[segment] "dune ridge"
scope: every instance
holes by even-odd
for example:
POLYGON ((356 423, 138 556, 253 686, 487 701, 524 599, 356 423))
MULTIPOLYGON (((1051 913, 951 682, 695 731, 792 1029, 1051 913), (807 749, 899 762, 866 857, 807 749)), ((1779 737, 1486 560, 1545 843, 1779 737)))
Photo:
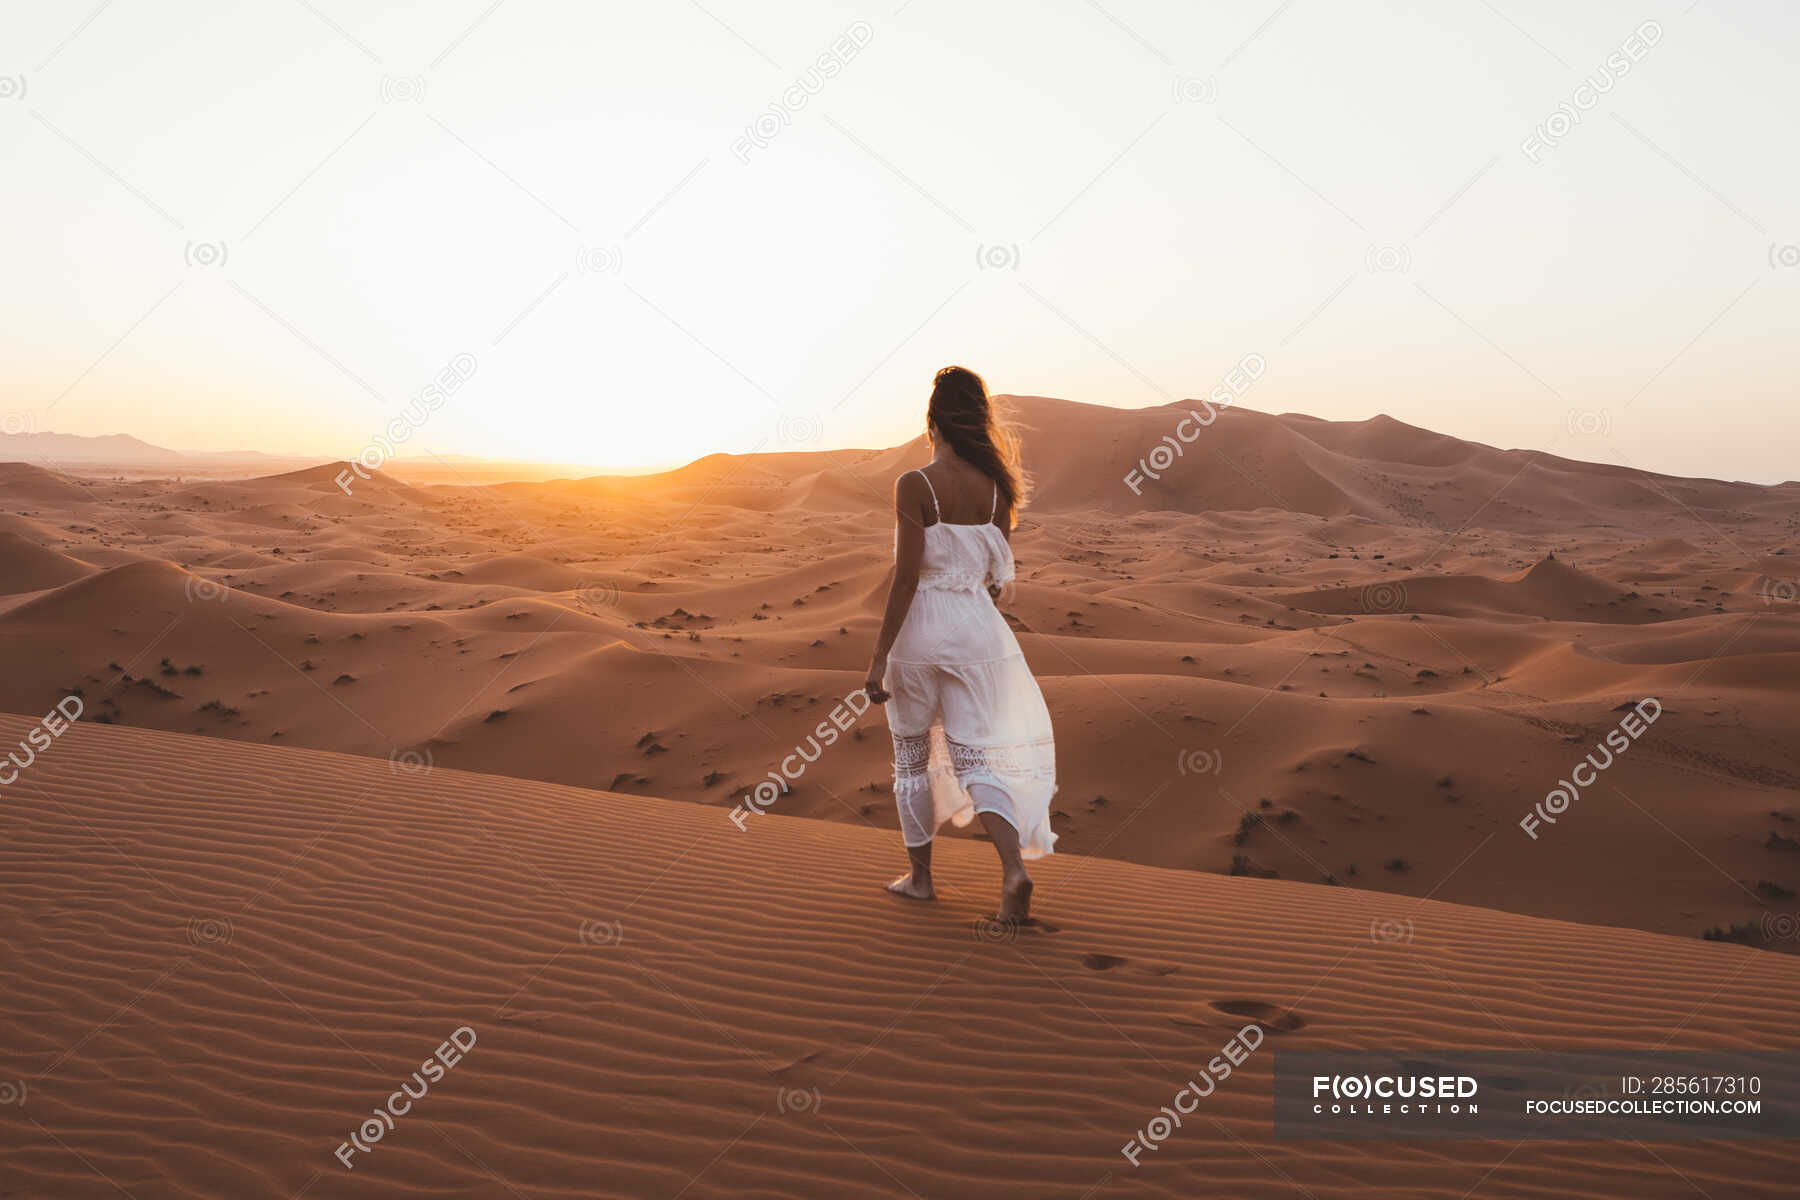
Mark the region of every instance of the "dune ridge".
MULTIPOLYGON (((1022 434, 1026 464, 1037 483, 1036 504, 1049 511, 1194 513, 1272 508, 1327 518, 1358 517, 1385 523, 1433 524, 1451 529, 1477 518, 1492 528, 1526 529, 1541 524, 1536 510, 1552 506, 1570 525, 1620 517, 1647 522, 1659 515, 1702 513, 1734 525, 1743 509, 1792 515, 1800 509, 1800 482, 1765 485, 1672 476, 1534 451, 1501 449, 1416 427, 1382 414, 1362 421, 1328 421, 1301 414, 1268 414, 1244 407, 1218 409, 1194 400, 1132 410, 1038 396, 996 396, 1022 434), (1143 461, 1166 436, 1185 443, 1181 456, 1154 478, 1141 473, 1143 461), (1204 428, 1176 428, 1193 413, 1213 418, 1204 428), (1135 466, 1141 470, 1135 487, 1125 482, 1135 466)), ((923 436, 905 445, 883 450, 708 456, 674 471, 642 476, 599 476, 569 484, 590 494, 631 495, 651 491, 753 507, 782 507, 808 498, 827 508, 860 509, 869 495, 886 498, 895 475, 919 462, 926 454, 923 436)))

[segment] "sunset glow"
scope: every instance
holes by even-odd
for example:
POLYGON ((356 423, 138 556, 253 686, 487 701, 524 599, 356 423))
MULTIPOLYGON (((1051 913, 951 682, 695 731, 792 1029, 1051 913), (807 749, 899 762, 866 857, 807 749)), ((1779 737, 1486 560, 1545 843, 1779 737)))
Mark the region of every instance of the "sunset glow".
POLYGON ((459 354, 480 363, 468 386, 421 428, 410 452, 571 461, 618 469, 675 464, 709 452, 887 445, 916 434, 930 372, 966 359, 1000 390, 1135 407, 1206 394, 1247 353, 1270 363, 1245 405, 1344 420, 1386 414, 1476 440, 1652 469, 1773 481, 1793 475, 1790 350, 1800 187, 1785 145, 1797 113, 1789 76, 1798 17, 1774 2, 1650 12, 1622 4, 1276 9, 1267 6, 935 4, 870 11, 843 4, 445 5, 105 6, 78 29, 59 6, 14 6, 0 70, 0 147, 13 167, 1 236, 13 283, 1 297, 8 429, 155 434, 174 448, 352 456, 459 354))

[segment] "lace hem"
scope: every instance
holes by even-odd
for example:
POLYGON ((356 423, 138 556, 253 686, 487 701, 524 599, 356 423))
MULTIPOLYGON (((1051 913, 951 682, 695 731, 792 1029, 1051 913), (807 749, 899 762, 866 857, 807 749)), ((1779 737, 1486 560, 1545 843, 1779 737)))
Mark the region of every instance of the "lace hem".
POLYGON ((931 736, 929 732, 913 735, 893 734, 895 786, 923 783, 933 774, 955 776, 959 781, 971 776, 988 776, 1026 780, 1054 780, 1054 738, 1044 738, 1017 745, 981 746, 968 744, 944 737, 949 760, 932 761, 931 736))
POLYGON ((960 827, 970 824, 978 811, 994 811, 1019 831, 1022 856, 1032 860, 1052 853, 1056 837, 1049 826, 1048 799, 1056 793, 1053 739, 1046 737, 1015 745, 977 746, 949 739, 938 724, 924 734, 894 734, 894 791, 903 840, 911 848, 931 843, 944 820, 960 827), (1001 796, 976 800, 969 789, 982 784, 991 785, 1001 796))
MULTIPOLYGON (((936 729, 920 735, 894 734, 894 791, 906 844, 913 847, 931 839, 945 814, 937 813, 934 795, 947 788, 966 793, 969 787, 979 783, 990 784, 1011 795, 1019 786, 1047 783, 1054 789, 1054 740, 1048 738, 1013 746, 974 746, 949 739, 936 729), (933 755, 934 735, 942 739, 943 750, 933 755)), ((948 816, 958 827, 969 823, 974 809, 968 804, 948 816)), ((1017 826, 1015 814, 1007 813, 1008 820, 1017 826)))
POLYGON ((892 734, 894 752, 894 770, 896 783, 914 776, 923 776, 929 759, 929 732, 912 735, 892 734))
POLYGON ((933 794, 933 776, 948 774, 944 764, 932 765, 930 759, 930 734, 894 735, 894 791, 904 845, 912 847, 928 844, 935 836, 937 824, 933 794))
POLYGON ((972 746, 946 738, 951 767, 960 782, 972 777, 988 776, 1006 779, 1039 780, 1054 780, 1054 739, 1046 738, 1019 745, 997 746, 972 746))

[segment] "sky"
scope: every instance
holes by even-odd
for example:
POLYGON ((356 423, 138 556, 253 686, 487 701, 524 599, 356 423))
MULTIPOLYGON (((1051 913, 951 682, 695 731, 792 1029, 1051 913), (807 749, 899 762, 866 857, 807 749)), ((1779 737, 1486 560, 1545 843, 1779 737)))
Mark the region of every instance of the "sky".
POLYGON ((406 454, 468 454, 636 470, 724 452, 892 445, 918 434, 933 371, 954 362, 982 371, 993 390, 1131 407, 1208 395, 1247 354, 1267 362, 1244 406, 1349 421, 1385 414, 1457 437, 1660 471, 1767 482, 1796 478, 1795 319, 1800 307, 1800 174, 1795 167, 1800 11, 1777 0, 1423 0, 1343 4, 1298 0, 1203 4, 1128 0, 572 3, 524 0, 6 3, 0 5, 0 262, 0 430, 132 434, 167 447, 353 457, 385 439, 406 454))

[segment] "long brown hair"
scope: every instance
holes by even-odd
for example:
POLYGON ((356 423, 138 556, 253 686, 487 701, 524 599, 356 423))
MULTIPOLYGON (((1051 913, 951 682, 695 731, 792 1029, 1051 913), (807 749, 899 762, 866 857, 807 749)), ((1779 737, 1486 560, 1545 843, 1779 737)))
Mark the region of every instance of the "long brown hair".
POLYGON ((1007 508, 1009 529, 1016 521, 1017 512, 1023 505, 1029 483, 1021 466, 1018 441, 997 416, 985 385, 979 374, 960 366, 947 366, 936 373, 927 415, 928 425, 937 437, 947 441, 958 456, 991 478, 1007 508))

